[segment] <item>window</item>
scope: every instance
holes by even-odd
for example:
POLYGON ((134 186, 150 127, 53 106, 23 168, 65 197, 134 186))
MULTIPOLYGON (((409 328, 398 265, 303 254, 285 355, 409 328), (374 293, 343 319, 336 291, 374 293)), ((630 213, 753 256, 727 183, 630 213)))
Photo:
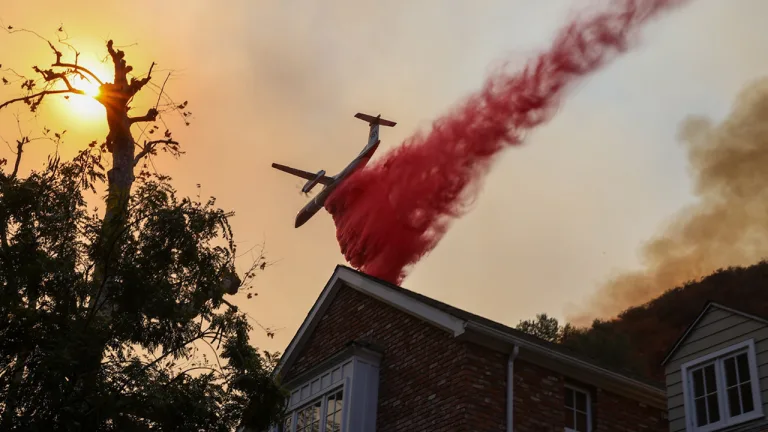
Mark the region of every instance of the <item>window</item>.
POLYGON ((273 425, 269 432, 349 432, 373 430, 375 428, 378 394, 379 368, 380 354, 360 347, 353 346, 346 351, 320 364, 283 385, 290 391, 286 406, 286 416, 280 424, 273 425))
POLYGON ((750 340, 695 360, 682 366, 685 403, 689 431, 711 431, 751 420, 762 416, 762 406, 760 398, 755 359, 754 342, 750 340))
POLYGON ((327 398, 327 406, 326 425, 325 432, 341 432, 343 397, 343 391, 340 391, 332 395, 327 398))
POLYGON ((565 429, 566 432, 591 432, 590 394, 587 391, 566 385, 565 390, 564 419, 565 429))
POLYGON ((298 411, 297 415, 296 428, 295 432, 320 432, 320 425, 322 404, 322 400, 318 400, 310 405, 298 411))
POLYGON ((278 430, 278 432, 287 432, 292 431, 292 426, 293 414, 292 414, 285 418, 285 419, 283 423, 278 430))
POLYGON ((343 395, 344 391, 342 387, 313 402, 290 413, 285 419, 278 432, 341 432, 343 405, 343 395), (322 421, 324 415, 326 422, 322 421))
POLYGON ((692 372, 694 406, 696 417, 696 425, 700 427, 720 421, 718 396, 717 393, 717 383, 715 369, 715 363, 711 363, 693 371, 692 372))

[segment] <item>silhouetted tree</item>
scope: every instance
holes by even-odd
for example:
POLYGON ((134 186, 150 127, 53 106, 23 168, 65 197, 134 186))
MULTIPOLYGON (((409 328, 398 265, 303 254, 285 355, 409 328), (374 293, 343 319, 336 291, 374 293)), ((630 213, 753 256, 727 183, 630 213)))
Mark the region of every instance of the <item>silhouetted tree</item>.
POLYGON ((521 320, 516 327, 517 329, 550 342, 560 342, 562 335, 563 329, 556 318, 547 316, 547 314, 543 313, 541 314, 537 314, 535 320, 521 320))
MULTIPOLYGON (((99 94, 94 98, 105 107, 109 132, 104 143, 92 142, 71 161, 63 161, 55 153, 44 167, 23 178, 18 173, 25 146, 39 138, 60 142, 63 134, 45 130, 40 137, 21 136, 16 142, 14 160, 0 159, 0 316, 0 430, 232 430, 239 425, 262 430, 280 415, 284 397, 270 375, 277 356, 260 352, 248 343, 251 326, 244 315, 223 298, 249 288, 254 276, 268 265, 262 253, 240 278, 235 270, 236 249, 229 221, 232 214, 215 207, 215 199, 204 200, 178 197, 167 176, 141 171, 136 179, 134 168, 160 148, 179 157, 179 145, 166 128, 161 139, 137 143, 131 128, 144 122, 153 133, 164 109, 178 110, 187 122, 186 102, 175 105, 158 86, 158 102, 141 116, 129 115, 134 96, 150 84, 154 63, 143 77, 132 76, 124 54, 110 40, 105 47, 115 70, 111 82, 104 82, 78 62, 79 53, 61 37, 57 43, 47 42, 55 59, 48 68, 34 66, 35 79, 5 68, 4 84, 20 83, 23 94, 0 104, 0 109, 23 102, 34 112, 47 97, 86 93, 74 85, 73 77, 99 82, 99 94), (107 182, 104 216, 86 208, 86 192, 95 192, 107 182), (111 156, 112 168, 105 173, 103 157, 111 156), (61 50, 71 49, 74 57, 67 61, 61 50), (213 356, 198 352, 206 348, 213 356)), ((8 33, 20 31, 40 35, 8 26, 8 33)))
POLYGON ((632 372, 660 381, 664 380, 664 371, 661 363, 675 342, 700 314, 706 304, 711 301, 760 317, 768 317, 768 262, 762 261, 749 267, 733 267, 719 270, 706 277, 669 290, 647 303, 629 308, 613 319, 605 320, 595 320, 591 326, 584 328, 576 328, 567 324, 561 328, 555 319, 540 313, 535 320, 521 321, 516 328, 549 341, 560 343, 607 366, 632 372))

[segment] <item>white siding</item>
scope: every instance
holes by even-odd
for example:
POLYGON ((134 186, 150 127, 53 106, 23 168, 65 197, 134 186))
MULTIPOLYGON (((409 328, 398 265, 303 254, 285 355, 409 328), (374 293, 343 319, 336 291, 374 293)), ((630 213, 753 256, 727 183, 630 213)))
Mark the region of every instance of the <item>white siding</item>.
MULTIPOLYGON (((757 358, 758 373, 764 408, 764 412, 768 412, 768 325, 748 317, 712 306, 699 321, 676 351, 665 366, 670 432, 678 432, 686 430, 681 370, 681 365, 689 361, 749 339, 754 339, 757 358)), ((751 422, 749 426, 754 427, 755 423, 751 422)), ((738 429, 728 429, 737 432, 738 429)))
POLYGON ((324 372, 291 392, 291 396, 288 405, 288 409, 291 410, 313 399, 319 394, 327 392, 330 388, 342 385, 345 377, 351 377, 354 360, 355 359, 351 358, 342 363, 324 372))
POLYGON ((291 390, 288 405, 288 411, 295 411, 324 398, 330 393, 343 388, 343 414, 345 431, 375 431, 378 400, 379 372, 378 359, 355 355, 322 372, 291 390))
POLYGON ((353 407, 349 409, 349 431, 375 431, 378 400, 379 368, 376 364, 357 358, 354 365, 355 376, 347 399, 352 402, 353 407))

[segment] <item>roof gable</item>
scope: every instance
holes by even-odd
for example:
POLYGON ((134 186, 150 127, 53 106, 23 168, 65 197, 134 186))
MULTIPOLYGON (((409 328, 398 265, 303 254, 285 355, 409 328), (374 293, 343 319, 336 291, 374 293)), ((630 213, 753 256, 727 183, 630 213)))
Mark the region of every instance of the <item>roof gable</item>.
POLYGON ((562 345, 549 342, 502 324, 454 307, 382 280, 370 276, 345 266, 338 266, 287 348, 274 372, 275 376, 284 376, 298 360, 316 328, 341 288, 345 286, 370 296, 386 304, 442 329, 456 337, 512 353, 516 348, 522 348, 521 357, 527 356, 527 360, 547 367, 571 377, 576 377, 599 386, 661 407, 666 406, 663 384, 637 376, 629 372, 603 366, 599 362, 562 345))
POLYGON ((423 320, 456 336, 464 334, 465 321, 437 308, 409 296, 400 291, 394 290, 376 280, 344 266, 337 266, 332 276, 326 285, 294 337, 289 344, 275 370, 275 374, 280 374, 282 370, 287 370, 296 360, 309 339, 315 328, 332 302, 337 292, 344 286, 357 290, 397 309, 423 320))
POLYGON ((671 360, 678 349, 682 346, 693 331, 697 329, 703 318, 713 311, 716 310, 721 310, 735 315, 739 315, 758 322, 768 325, 768 320, 763 318, 740 311, 714 302, 708 302, 697 317, 686 329, 669 350, 662 363, 662 367, 665 365, 671 360))

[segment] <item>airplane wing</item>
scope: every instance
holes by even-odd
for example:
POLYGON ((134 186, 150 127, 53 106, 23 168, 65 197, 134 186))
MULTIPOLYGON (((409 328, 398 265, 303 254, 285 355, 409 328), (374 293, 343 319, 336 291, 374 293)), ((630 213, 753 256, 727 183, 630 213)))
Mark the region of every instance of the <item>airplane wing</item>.
MULTIPOLYGON (((314 180, 317 176, 318 173, 314 173, 301 170, 283 165, 274 163, 272 163, 272 167, 279 170, 301 178, 308 180, 314 180)), ((333 179, 334 178, 322 175, 317 182, 323 185, 327 185, 333 182, 333 179)))

